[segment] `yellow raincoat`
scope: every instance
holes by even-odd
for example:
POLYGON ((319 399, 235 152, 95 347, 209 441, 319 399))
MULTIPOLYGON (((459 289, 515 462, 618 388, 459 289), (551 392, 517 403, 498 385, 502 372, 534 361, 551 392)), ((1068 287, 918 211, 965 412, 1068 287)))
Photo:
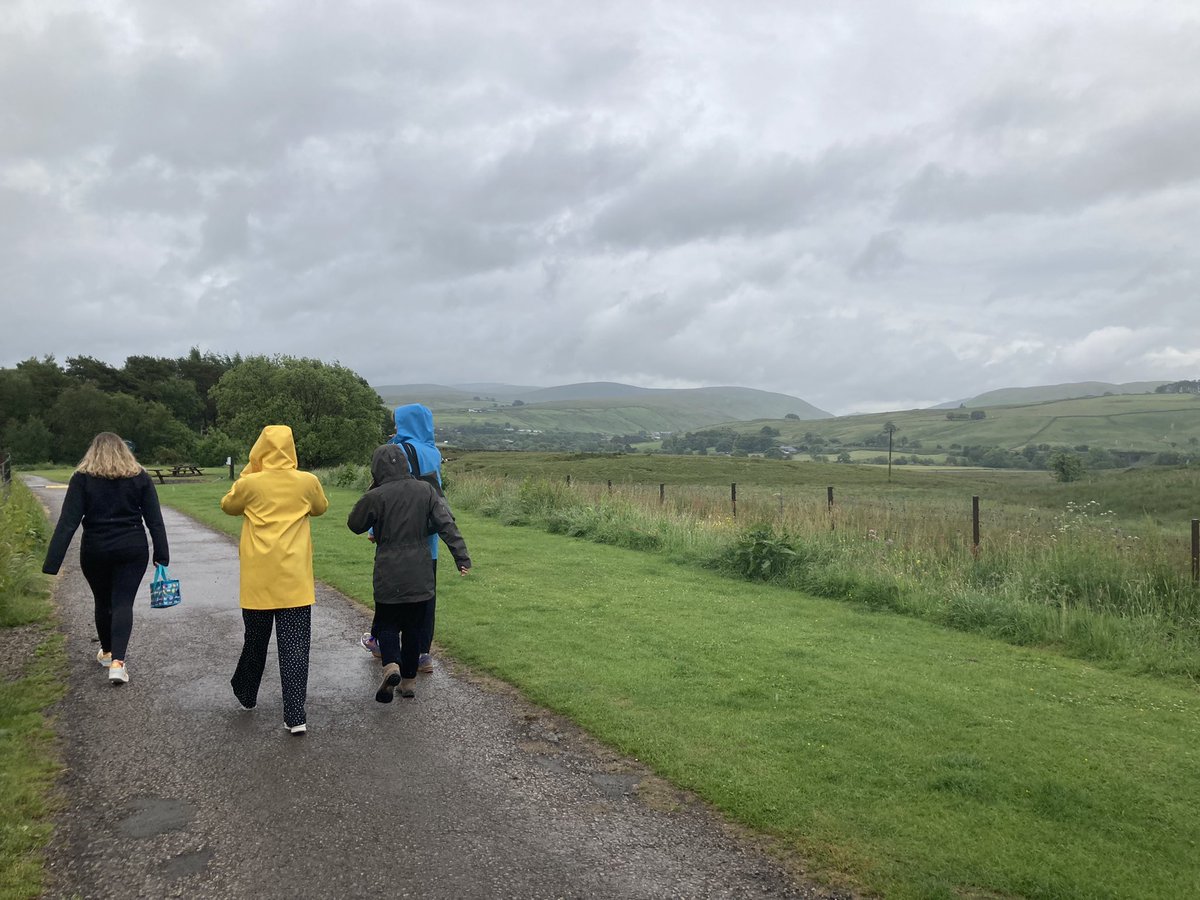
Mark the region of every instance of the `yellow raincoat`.
POLYGON ((226 514, 244 516, 239 548, 240 564, 240 605, 248 609, 277 609, 311 605, 316 601, 312 561, 312 546, 309 516, 320 516, 328 509, 328 501, 316 475, 299 471, 292 430, 286 425, 269 425, 264 427, 250 453, 250 461, 220 504, 226 514))

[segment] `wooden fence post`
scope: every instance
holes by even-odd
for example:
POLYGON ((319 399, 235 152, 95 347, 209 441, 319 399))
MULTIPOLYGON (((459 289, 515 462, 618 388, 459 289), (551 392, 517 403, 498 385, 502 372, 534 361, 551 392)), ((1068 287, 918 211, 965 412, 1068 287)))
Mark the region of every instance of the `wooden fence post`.
POLYGON ((737 500, 736 483, 731 483, 731 501, 732 517, 736 519, 737 513, 737 500))
POLYGON ((1194 583, 1200 582, 1200 519, 1192 518, 1191 523, 1192 549, 1192 579, 1194 583))
POLYGON ((979 496, 972 496, 972 502, 973 542, 972 553, 975 558, 978 558, 980 545, 980 500, 979 496))
POLYGON ((659 488, 659 505, 663 504, 665 500, 665 483, 660 483, 659 488))

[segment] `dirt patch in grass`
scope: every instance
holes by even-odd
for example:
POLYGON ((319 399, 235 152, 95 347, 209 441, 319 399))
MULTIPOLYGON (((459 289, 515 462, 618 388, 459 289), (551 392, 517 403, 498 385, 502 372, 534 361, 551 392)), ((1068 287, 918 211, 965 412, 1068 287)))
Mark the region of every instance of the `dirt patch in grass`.
POLYGON ((46 628, 40 624, 0 629, 0 657, 7 661, 4 673, 5 681, 16 681, 24 677, 39 647, 45 638, 46 628))

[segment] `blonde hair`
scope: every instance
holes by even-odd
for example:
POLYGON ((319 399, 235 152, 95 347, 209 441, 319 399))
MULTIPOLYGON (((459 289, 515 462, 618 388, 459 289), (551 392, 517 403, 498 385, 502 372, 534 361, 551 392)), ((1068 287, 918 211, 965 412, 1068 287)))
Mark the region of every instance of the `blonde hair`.
POLYGON ((96 477, 112 479, 132 477, 141 473, 143 469, 125 442, 116 434, 109 432, 103 432, 96 435, 77 467, 77 471, 96 477))

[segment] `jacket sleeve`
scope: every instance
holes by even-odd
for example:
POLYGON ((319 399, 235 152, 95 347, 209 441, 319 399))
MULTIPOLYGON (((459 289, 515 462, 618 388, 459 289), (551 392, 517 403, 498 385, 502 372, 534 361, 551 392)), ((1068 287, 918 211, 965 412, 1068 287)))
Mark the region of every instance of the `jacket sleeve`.
POLYGON ((375 525, 376 521, 373 499, 369 492, 359 499, 350 513, 347 520, 347 527, 356 534, 362 534, 375 525))
POLYGON ((152 479, 145 473, 140 480, 142 484, 141 506, 143 518, 151 535, 153 550, 152 558, 154 562, 165 566, 169 564, 169 547, 159 501, 152 479))
POLYGON ((433 525, 437 532, 450 550, 457 567, 470 569, 472 565, 465 542, 458 529, 447 503, 430 489, 431 507, 429 513, 429 520, 433 525))
POLYGON ((315 475, 310 477, 312 478, 312 487, 308 498, 311 516, 320 516, 327 511, 329 504, 328 498, 324 492, 319 479, 315 475))
POLYGON ((240 475, 225 496, 221 499, 220 504, 222 511, 231 516, 243 515, 247 502, 245 479, 240 475))
POLYGON ((77 471, 70 479, 56 527, 48 547, 42 570, 45 574, 57 574, 61 566, 70 543, 83 518, 85 499, 85 476, 77 471))

